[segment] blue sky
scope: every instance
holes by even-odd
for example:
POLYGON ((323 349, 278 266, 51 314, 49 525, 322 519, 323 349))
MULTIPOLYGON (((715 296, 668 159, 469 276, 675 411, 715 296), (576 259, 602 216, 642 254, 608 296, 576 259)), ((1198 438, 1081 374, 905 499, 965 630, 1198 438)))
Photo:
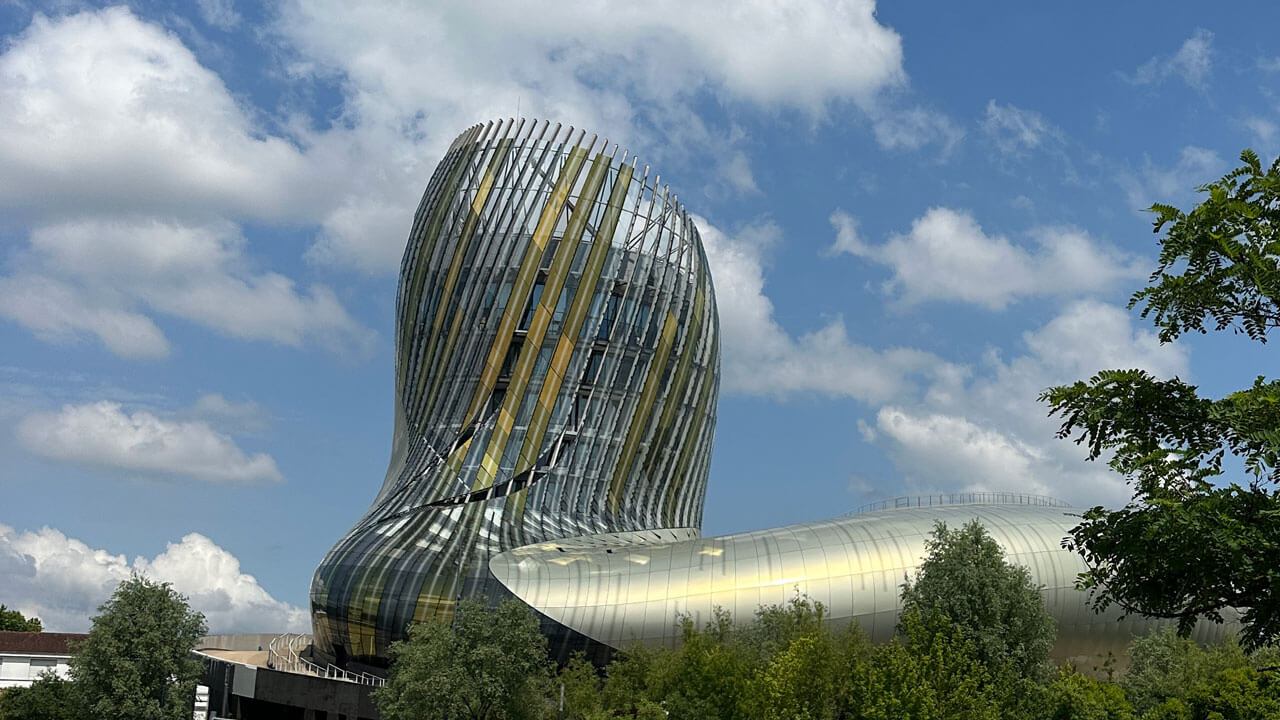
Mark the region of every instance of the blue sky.
POLYGON ((719 421, 703 533, 718 534, 825 518, 889 496, 970 489, 1048 494, 1081 505, 1124 502, 1126 487, 1072 444, 1056 440, 1035 394, 1105 367, 1138 367, 1190 379, 1215 394, 1243 385, 1267 364, 1262 350, 1234 337, 1192 338, 1164 347, 1125 302, 1153 267, 1157 246, 1144 208, 1157 200, 1190 207, 1197 185, 1222 175, 1248 146, 1269 160, 1280 151, 1280 8, 1268 2, 1079 5, 832 2, 467 3, 283 2, 263 5, 227 0, 119 5, 11 0, 0 4, 0 603, 41 615, 51 629, 80 630, 117 581, 136 569, 175 583, 222 631, 305 629, 309 576, 322 555, 371 503, 386 466, 391 432, 392 316, 397 268, 416 202, 446 144, 470 123, 518 113, 601 132, 653 165, 698 217, 720 302, 724 355, 719 421))

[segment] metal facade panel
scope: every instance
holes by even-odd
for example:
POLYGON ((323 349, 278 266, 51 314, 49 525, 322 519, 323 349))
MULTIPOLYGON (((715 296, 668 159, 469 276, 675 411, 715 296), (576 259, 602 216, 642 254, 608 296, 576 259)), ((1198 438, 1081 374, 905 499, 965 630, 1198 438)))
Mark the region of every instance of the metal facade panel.
MULTIPOLYGON (((1085 593, 1075 588, 1075 578, 1085 568, 1079 555, 1063 549, 1060 542, 1078 519, 1059 507, 973 504, 885 510, 825 521, 720 537, 607 548, 587 543, 522 547, 502 553, 490 561, 494 575, 517 596, 570 629, 616 648, 637 641, 652 645, 671 645, 679 641, 678 615, 687 615, 699 624, 707 621, 718 606, 748 619, 761 604, 783 604, 798 592, 825 604, 832 624, 858 622, 875 642, 887 641, 895 631, 902 583, 915 572, 926 553, 925 543, 939 520, 954 528, 977 518, 1006 551, 1011 562, 1027 566, 1058 626, 1058 657, 1089 657, 1123 649, 1131 637, 1170 623, 1140 618, 1120 619, 1118 611, 1095 615, 1088 607, 1085 593), (538 571, 547 562, 568 563, 580 570, 574 582, 587 584, 571 598, 549 592, 547 585, 566 581, 538 571), (599 593, 594 588, 616 588, 616 593, 599 593)), ((1201 623, 1194 632, 1198 641, 1218 640, 1236 624, 1201 623)))
MULTIPOLYGON (((473 126, 455 140, 427 186, 406 247, 397 299, 395 428, 392 461, 372 507, 331 549, 315 572, 311 594, 315 647, 332 658, 378 662, 411 621, 450 617, 459 598, 500 598, 507 593, 489 573, 488 560, 504 550, 554 539, 675 525, 681 538, 697 534, 714 429, 719 366, 714 295, 697 231, 683 209, 648 168, 582 131, 541 122, 504 121, 473 126), (704 400, 688 419, 666 404, 677 366, 682 393, 704 400), (659 432, 676 416, 695 432, 659 432)), ((538 572, 548 582, 547 601, 567 606, 589 601, 581 568, 552 562, 538 572)))

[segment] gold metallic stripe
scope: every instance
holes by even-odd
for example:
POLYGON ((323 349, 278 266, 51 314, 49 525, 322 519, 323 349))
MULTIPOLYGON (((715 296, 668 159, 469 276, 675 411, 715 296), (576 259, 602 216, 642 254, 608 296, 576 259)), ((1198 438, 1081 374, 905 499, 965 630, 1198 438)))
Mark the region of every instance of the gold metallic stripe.
MULTIPOLYGON (((523 210, 523 201, 515 198, 540 197, 544 185, 550 189, 553 179, 535 183, 541 177, 540 168, 550 152, 558 156, 563 147, 553 148, 552 143, 546 143, 535 161, 530 156, 513 159, 507 205, 511 213, 503 227, 493 226, 486 230, 487 241, 485 253, 510 248, 514 254, 523 245, 520 241, 520 229, 536 211, 532 204, 523 210)), ((439 390, 454 362, 454 354, 463 321, 475 310, 480 299, 473 297, 459 300, 449 328, 443 352, 432 354, 434 371, 430 389, 426 396, 430 401, 422 403, 419 409, 421 417, 454 416, 457 402, 466 402, 464 413, 471 400, 452 395, 441 399, 439 390)), ((484 273, 474 270, 465 293, 474 293, 488 283, 501 282, 496 276, 506 272, 507 258, 486 257, 484 273)), ((433 496, 446 492, 453 479, 452 474, 437 474, 432 491, 433 496)), ((469 357, 478 350, 480 342, 464 344, 463 352, 469 357)), ((491 220, 501 224, 501 215, 495 218, 491 207, 491 220)), ((545 126, 535 143, 540 143, 547 130, 545 126)), ((529 146, 518 146, 523 151, 532 152, 529 146)), ((471 422, 462 422, 462 428, 470 427, 471 422)), ((557 124, 555 134, 560 131, 557 124)))
POLYGON ((686 320, 688 327, 684 340, 684 345, 679 353, 680 357, 676 374, 672 381, 665 401, 655 437, 654 451, 650 452, 645 464, 645 474, 651 477, 663 456, 662 449, 667 447, 667 441, 670 435, 676 410, 681 405, 686 389, 686 384, 701 326, 705 295, 700 276, 697 283, 692 312, 686 320))
POLYGON ((584 161, 587 152, 587 148, 575 147, 569 154, 551 196, 548 200, 530 242, 497 330, 496 336, 463 424, 468 425, 475 419, 488 400, 501 369, 517 323, 522 314, 540 263, 542 252, 558 220, 560 214, 584 161))
POLYGON ((458 152, 457 159, 437 200, 419 248, 415 254, 416 261, 404 309, 399 346, 404 363, 400 366, 402 370, 407 370, 412 338, 417 329, 419 309, 418 304, 425 279, 435 241, 447 210, 452 204, 452 200, 463 171, 467 168, 471 155, 480 147, 478 143, 471 143, 458 152))
MULTIPOLYGON (((431 332, 426 344, 422 345, 424 363, 430 359, 427 355, 435 349, 443 319, 446 315, 466 253, 496 178, 498 170, 513 142, 510 137, 499 141, 486 169, 457 243, 432 322, 431 332)), ((447 369, 445 363, 436 363, 435 367, 420 369, 418 382, 408 407, 416 408, 428 376, 441 376, 447 369)))
POLYGON ((678 326, 677 318, 668 310, 663 326, 658 346, 653 355, 651 365, 645 380, 618 464, 616 465, 608 496, 611 510, 616 513, 620 506, 623 488, 629 475, 635 454, 649 424, 649 417, 666 365, 678 326))
POLYGON ((706 368, 700 373, 702 383, 698 401, 688 425, 684 445, 681 450, 680 460, 673 474, 669 480, 668 506, 664 509, 664 519, 669 526, 675 524, 679 519, 676 514, 685 492, 689 464, 703 432, 708 415, 707 405, 716 383, 715 374, 719 349, 719 336, 713 333, 711 351, 708 355, 706 368))
POLYGON ((474 544, 483 520, 485 506, 479 503, 464 506, 454 526, 445 549, 435 555, 434 561, 423 575, 417 591, 418 602, 415 607, 414 622, 422 622, 433 617, 448 621, 452 616, 454 608, 452 602, 444 608, 432 604, 431 600, 422 601, 423 596, 432 597, 457 598, 470 568, 468 554, 474 544))
MULTIPOLYGON (((529 470, 536 459, 576 344, 592 304, 600 274, 607 257, 632 177, 633 170, 629 165, 620 168, 599 227, 595 233, 592 246, 583 269, 580 282, 573 299, 538 399, 538 407, 530 424, 516 464, 517 474, 529 470)), ((515 523, 521 522, 528 495, 527 487, 517 492, 515 503, 515 523)))
POLYGON ((525 400, 525 390, 531 378, 547 332, 585 228, 610 162, 608 157, 601 153, 596 156, 558 246, 518 357, 490 443, 472 487, 472 492, 493 485, 516 418, 525 400))
MULTIPOLYGON (((408 369, 407 361, 413 351, 411 341, 418 322, 419 309, 418 304, 432 253, 448 209, 452 206, 457 187, 475 154, 486 151, 485 144, 477 140, 481 130, 478 126, 458 154, 456 164, 451 168, 448 180, 439 196, 416 255, 417 261, 403 320, 401 348, 404 363, 401 368, 408 369)), ((377 562, 370 563, 354 587, 363 587, 368 594, 362 602, 362 612, 369 617, 376 617, 387 572, 393 557, 379 557, 377 562)), ((352 645, 366 641, 372 649, 373 641, 371 633, 367 637, 363 632, 358 636, 353 634, 352 645)), ((354 600, 348 598, 348 607, 355 611, 356 607, 354 600)), ((420 367, 418 371, 421 376, 427 370, 420 367)))

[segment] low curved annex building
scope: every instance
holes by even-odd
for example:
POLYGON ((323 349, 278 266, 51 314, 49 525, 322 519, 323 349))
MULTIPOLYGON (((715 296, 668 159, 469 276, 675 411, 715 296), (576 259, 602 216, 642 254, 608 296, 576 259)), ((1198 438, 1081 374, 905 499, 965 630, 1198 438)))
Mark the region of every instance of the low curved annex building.
MULTIPOLYGON (((568 648, 615 648, 630 642, 676 643, 676 613, 705 617, 718 605, 746 618, 761 604, 783 603, 798 590, 828 606, 832 622, 857 621, 876 639, 888 638, 897 619, 901 583, 919 563, 935 520, 957 525, 977 517, 1016 562, 1029 567, 1059 625, 1058 657, 1086 656, 1117 648, 1152 623, 1093 614, 1074 582, 1082 561, 1060 545, 1073 520, 1062 507, 1037 499, 969 497, 964 504, 887 509, 823 522, 703 539, 700 528, 716 415, 720 350, 715 296, 698 230, 678 201, 644 165, 582 131, 542 122, 508 120, 473 126, 454 140, 431 180, 416 214, 403 259, 397 298, 395 432, 388 471, 372 506, 326 555, 313 576, 311 596, 315 651, 338 662, 384 663, 390 642, 403 638, 410 622, 451 615, 459 599, 518 597, 536 609, 558 655, 568 648)), ((1200 626, 1201 639, 1222 634, 1222 626, 1200 626)))
MULTIPOLYGON (((1077 521, 1065 504, 1043 497, 1010 494, 970 493, 899 499, 899 505, 829 520, 709 538, 665 538, 662 531, 567 539, 505 551, 490 562, 494 575, 521 599, 568 629, 614 648, 638 642, 653 646, 677 644, 682 633, 674 618, 685 614, 701 626, 717 607, 730 611, 735 618, 750 618, 761 605, 783 605, 798 592, 823 603, 830 623, 858 622, 873 642, 886 642, 893 636, 901 607, 901 585, 914 574, 926 552, 926 542, 938 521, 955 528, 977 518, 1004 550, 1009 562, 1027 567, 1058 627, 1054 656, 1086 667, 1107 651, 1122 652, 1132 637, 1171 623, 1138 618, 1123 619, 1117 607, 1095 614, 1074 582, 1085 567, 1079 555, 1061 548, 1061 541, 1077 521)), ((1220 640, 1228 626, 1200 623, 1193 634, 1198 641, 1220 640)))

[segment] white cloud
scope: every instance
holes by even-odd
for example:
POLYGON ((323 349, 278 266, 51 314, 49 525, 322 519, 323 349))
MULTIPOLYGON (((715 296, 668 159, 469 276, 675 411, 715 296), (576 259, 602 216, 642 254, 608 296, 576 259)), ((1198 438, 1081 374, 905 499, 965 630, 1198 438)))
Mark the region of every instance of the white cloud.
POLYGON ((0 313, 45 338, 57 340, 93 333, 113 352, 124 357, 160 357, 168 353, 168 342, 143 310, 180 318, 233 337, 297 346, 312 342, 355 356, 367 353, 376 336, 352 318, 329 288, 318 284, 300 291, 291 279, 274 272, 251 272, 244 254, 244 239, 233 225, 223 222, 195 225, 144 218, 91 218, 41 226, 31 232, 29 252, 19 257, 19 271, 7 278, 0 275, 0 313))
POLYGON ((311 172, 301 151, 287 140, 263 133, 237 104, 215 72, 203 67, 177 37, 136 17, 125 7, 116 7, 50 19, 41 15, 0 54, 0 205, 9 215, 58 216, 69 213, 146 212, 203 217, 216 213, 272 220, 304 219, 327 205, 324 177, 311 172))
POLYGON ((233 0, 196 0, 202 19, 208 24, 221 30, 228 31, 234 29, 240 22, 242 17, 235 11, 233 0))
POLYGON ((337 129, 309 137, 308 154, 320 171, 343 177, 343 194, 322 217, 322 234, 310 257, 324 262, 349 264, 371 272, 396 268, 411 215, 436 159, 457 132, 477 121, 521 113, 590 127, 673 173, 694 164, 718 167, 728 190, 751 194, 756 184, 732 127, 710 126, 692 109, 701 95, 712 94, 727 102, 794 110, 820 120, 831 102, 847 101, 869 108, 880 91, 905 84, 900 36, 877 22, 871 0, 831 0, 784 5, 760 0, 723 5, 662 0, 641 5, 552 3, 536 6, 490 0, 440 7, 423 4, 329 2, 285 2, 275 32, 295 51, 294 74, 338 81, 345 96, 343 124, 337 129))
POLYGON ((1188 351, 1179 344, 1161 345, 1153 332, 1134 328, 1129 315, 1123 309, 1099 301, 1075 301, 1043 326, 1022 336, 1024 353, 1006 362, 992 351, 983 366, 969 373, 942 373, 918 404, 894 403, 879 409, 874 428, 864 429, 863 438, 886 449, 913 492, 984 491, 1021 492, 1054 496, 1082 505, 1123 503, 1130 492, 1104 462, 1084 463, 1085 451, 1074 443, 1053 436, 1061 420, 1047 417, 1047 408, 1035 400, 1046 387, 1088 378, 1101 369, 1140 368, 1162 377, 1188 374, 1188 351))
POLYGON ((1030 231, 1034 251, 1012 243, 1004 236, 986 234, 969 213, 936 206, 914 221, 908 234, 895 234, 882 245, 870 245, 858 236, 854 217, 838 209, 830 218, 838 236, 829 250, 849 254, 891 267, 893 276, 884 287, 905 306, 930 301, 958 301, 998 310, 1021 298, 1045 295, 1063 296, 1105 290, 1121 279, 1140 277, 1145 273, 1138 261, 1109 246, 1100 245, 1081 230, 1067 227, 1041 227, 1030 231))
POLYGON ((251 400, 237 402, 230 400, 217 393, 201 395, 188 413, 190 417, 204 420, 212 426, 230 434, 259 431, 268 426, 271 419, 270 414, 267 410, 251 400))
POLYGON ((1195 188, 1220 176, 1227 168, 1226 163, 1215 151, 1195 146, 1186 146, 1180 152, 1177 162, 1171 167, 1162 168, 1154 164, 1148 157, 1144 157, 1142 168, 1135 172, 1122 172, 1117 179, 1127 196, 1131 207, 1136 210, 1143 210, 1158 202, 1178 205, 1194 198, 1195 188))
MULTIPOLYGON (((905 86, 900 36, 876 20, 873 0, 831 0, 784 6, 762 0, 723 6, 666 1, 639 6, 514 5, 494 0, 445 7, 387 2, 351 4, 286 2, 269 34, 293 78, 335 83, 342 95, 341 117, 324 129, 274 108, 245 108, 175 35, 121 7, 36 19, 0 54, 0 208, 44 224, 73 216, 148 215, 204 225, 213 217, 319 226, 309 259, 368 272, 395 271, 414 208, 438 157, 456 133, 475 122, 516 113, 565 121, 599 131, 673 172, 696 164, 718 168, 722 187, 739 195, 758 192, 740 130, 706 123, 693 108, 707 95, 773 110, 791 109, 820 122, 834 101, 871 109, 882 90, 905 86)), ((199 11, 214 27, 231 28, 241 19, 229 0, 201 0, 199 11)), ((891 142, 914 146, 904 134, 891 142)))
POLYGON ((878 402, 909 392, 919 375, 931 375, 947 365, 932 354, 906 348, 873 349, 850 342, 842 319, 836 317, 818 330, 794 338, 776 322, 772 303, 764 292, 764 254, 778 239, 781 231, 769 221, 744 228, 730 237, 702 218, 695 217, 707 253, 716 291, 722 342, 722 386, 727 393, 781 397, 799 393, 815 393, 878 402))
POLYGON ((734 190, 740 194, 759 194, 760 191, 754 179, 749 159, 744 152, 734 152, 730 158, 721 165, 721 172, 726 183, 734 190))
POLYGON ((1124 78, 1134 84, 1158 84, 1175 75, 1179 77, 1191 87, 1201 90, 1205 87, 1212 68, 1213 44, 1214 34, 1204 29, 1196 29, 1191 37, 1184 42, 1173 56, 1155 56, 1142 65, 1130 76, 1124 78))
POLYGON ((1280 127, 1272 120, 1255 115, 1244 118, 1243 122, 1253 137, 1253 144, 1267 154, 1274 154, 1273 148, 1277 146, 1277 140, 1280 136, 1280 127))
POLYGON ((170 345, 160 329, 145 315, 117 308, 107 308, 91 303, 75 288, 53 279, 40 276, 0 277, 0 317, 6 317, 26 327, 42 339, 52 342, 69 342, 84 334, 93 334, 114 354, 128 358, 159 358, 169 355, 170 345))
POLYGON ((900 149, 917 150, 927 145, 935 144, 940 147, 939 158, 945 160, 964 137, 964 132, 946 114, 922 107, 907 108, 872 108, 870 112, 874 136, 880 146, 886 149, 900 149))
POLYGON ((175 590, 187 596, 192 607, 204 613, 211 632, 267 632, 304 631, 309 626, 307 611, 273 598, 252 576, 242 572, 238 559, 203 535, 190 533, 151 560, 140 556, 130 563, 125 556, 94 548, 47 526, 38 531, 19 531, 0 524, 0 592, 9 606, 41 619, 47 631, 86 632, 98 607, 108 599, 118 584, 135 572, 172 584, 175 590))
POLYGON ((988 103, 982 125, 984 131, 1000 151, 1008 155, 1019 155, 1027 151, 1036 149, 1048 143, 1061 140, 1061 131, 1046 120, 1038 113, 1011 105, 1000 105, 992 98, 988 103))
MULTIPOLYGON (((170 345, 152 317, 156 313, 174 316, 232 336, 296 346, 313 342, 359 355, 367 350, 374 335, 351 318, 331 290, 321 284, 302 289, 282 274, 250 270, 243 237, 233 220, 248 219, 270 222, 314 222, 331 208, 342 174, 318 165, 294 143, 264 131, 233 98, 217 74, 202 66, 177 37, 120 6, 52 18, 40 15, 0 53, 0 210, 12 221, 32 224, 30 251, 13 253, 15 272, 0 279, 0 316, 18 322, 46 340, 63 341, 94 335, 113 352, 124 357, 164 357, 170 345)), ((231 22, 235 13, 229 2, 205 3, 212 22, 231 22)))
POLYGON ((900 469, 907 474, 911 485, 929 489, 946 486, 959 490, 1013 489, 1034 494, 1049 494, 1044 478, 1038 478, 1033 471, 1036 462, 1044 457, 1035 448, 990 429, 982 427, 964 418, 936 413, 910 413, 898 407, 886 406, 877 412, 877 437, 884 437, 892 446, 900 469))
POLYGON ((282 476, 273 458, 265 453, 247 454, 228 436, 216 431, 203 421, 168 420, 141 409, 127 414, 119 403, 103 401, 79 405, 64 405, 59 412, 32 413, 18 424, 18 438, 30 452, 62 462, 128 473, 174 477, 187 477, 214 482, 245 484, 283 481, 282 476))

